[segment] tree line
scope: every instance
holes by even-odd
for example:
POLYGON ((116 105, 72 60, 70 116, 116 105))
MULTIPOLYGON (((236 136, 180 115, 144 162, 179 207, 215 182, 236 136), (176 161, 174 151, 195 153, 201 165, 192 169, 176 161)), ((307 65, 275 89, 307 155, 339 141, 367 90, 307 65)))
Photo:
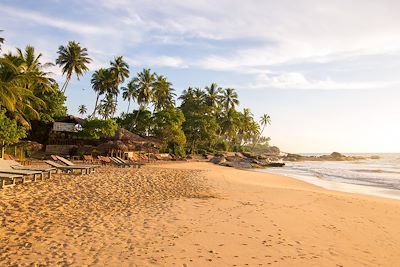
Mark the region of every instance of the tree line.
MULTIPOLYGON (((238 110, 239 98, 235 88, 221 88, 215 82, 204 88, 187 88, 178 96, 172 84, 166 76, 158 74, 146 68, 131 76, 129 66, 121 55, 111 60, 109 66, 94 71, 91 77, 91 86, 96 95, 93 110, 88 112, 86 105, 79 105, 78 110, 81 115, 86 117, 82 130, 76 136, 95 139, 111 137, 118 127, 122 127, 142 136, 151 136, 163 141, 163 151, 181 155, 188 153, 201 153, 218 150, 232 151, 250 150, 257 145, 268 145, 268 139, 262 136, 265 126, 271 123, 270 117, 265 113, 258 121, 248 109, 238 110), (122 93, 122 99, 128 103, 126 111, 117 117, 118 96, 122 93), (133 103, 138 107, 131 109, 133 103)), ((78 42, 70 41, 66 46, 59 46, 55 63, 42 63, 40 54, 31 46, 4 54, 0 58, 0 125, 7 125, 7 127, 0 126, 0 137, 4 144, 15 143, 20 138, 35 135, 35 125, 42 123, 50 123, 59 118, 67 115, 67 109, 65 105, 65 96, 70 81, 75 75, 78 80, 88 71, 91 59, 86 48, 82 47, 78 42), (47 69, 55 65, 59 66, 65 79, 61 86, 53 79, 47 69)), ((5 41, 0 38, 0 45, 5 41)))

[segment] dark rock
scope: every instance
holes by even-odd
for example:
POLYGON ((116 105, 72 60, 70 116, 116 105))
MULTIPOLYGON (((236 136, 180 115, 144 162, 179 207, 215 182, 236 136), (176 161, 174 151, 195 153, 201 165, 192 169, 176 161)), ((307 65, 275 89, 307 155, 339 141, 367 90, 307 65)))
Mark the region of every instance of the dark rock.
POLYGON ((221 156, 222 157, 214 157, 211 161, 212 163, 217 164, 222 164, 226 162, 226 161, 225 157, 221 156))
POLYGON ((272 163, 268 163, 267 166, 270 167, 281 167, 285 166, 285 163, 275 162, 270 162, 272 163))

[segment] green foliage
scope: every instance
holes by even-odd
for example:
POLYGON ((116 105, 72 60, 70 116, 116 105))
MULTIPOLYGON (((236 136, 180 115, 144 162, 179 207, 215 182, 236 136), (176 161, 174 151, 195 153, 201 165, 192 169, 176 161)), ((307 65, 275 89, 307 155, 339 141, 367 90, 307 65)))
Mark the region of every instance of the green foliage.
POLYGON ((146 110, 135 110, 131 113, 123 114, 118 118, 117 119, 117 123, 118 123, 120 127, 124 128, 136 134, 143 136, 147 136, 150 130, 153 126, 153 119, 152 114, 150 111, 146 110))
POLYGON ((183 113, 179 110, 171 107, 171 108, 160 111, 154 114, 153 120, 154 126, 152 130, 153 135, 164 142, 165 149, 170 153, 180 156, 184 156, 184 150, 186 143, 186 138, 184 133, 182 130, 182 125, 185 120, 183 113))
POLYGON ((115 121, 110 119, 106 120, 92 119, 94 120, 87 120, 83 123, 82 128, 82 130, 77 133, 77 136, 84 139, 92 139, 97 140, 105 138, 110 138, 114 136, 117 130, 118 126, 118 125, 115 121))
POLYGON ((17 122, 14 120, 9 119, 6 115, 6 111, 2 108, 0 111, 0 145, 7 145, 11 144, 16 143, 22 138, 26 137, 26 132, 24 128, 20 126, 18 126, 17 122))
POLYGON ((180 98, 182 100, 181 109, 186 119, 182 126, 182 127, 187 139, 188 146, 187 150, 191 153, 196 153, 199 148, 211 150, 214 146, 218 138, 218 132, 220 128, 217 122, 216 117, 213 113, 213 108, 206 103, 206 95, 202 90, 189 88, 188 90, 185 90, 180 98))
POLYGON ((28 45, 25 50, 18 49, 16 54, 9 53, 0 58, 0 105, 6 109, 8 118, 16 119, 17 123, 28 129, 31 128, 30 121, 40 119, 40 110, 45 108, 46 104, 38 95, 50 92, 54 90, 54 81, 48 77, 44 70, 50 63, 41 64, 40 60, 41 54, 36 55, 34 48, 28 45))
POLYGON ((222 142, 218 142, 215 146, 215 149, 218 151, 229 151, 229 145, 227 142, 223 141, 220 141, 222 142))
POLYGON ((39 114, 39 121, 46 123, 54 122, 55 119, 65 117, 67 116, 67 108, 65 105, 66 98, 63 93, 56 89, 49 92, 42 92, 35 95, 44 101, 45 105, 38 110, 39 114))

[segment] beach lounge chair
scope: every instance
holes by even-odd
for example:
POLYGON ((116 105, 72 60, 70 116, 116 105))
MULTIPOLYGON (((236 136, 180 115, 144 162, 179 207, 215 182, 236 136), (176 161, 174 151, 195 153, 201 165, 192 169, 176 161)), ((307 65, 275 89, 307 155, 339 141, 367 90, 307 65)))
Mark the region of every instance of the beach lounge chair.
POLYGON ((63 163, 68 166, 72 166, 85 167, 90 169, 90 172, 95 172, 95 169, 101 166, 97 165, 79 165, 75 164, 72 162, 60 156, 56 155, 56 158, 63 163))
POLYGON ((62 165, 58 163, 51 160, 45 160, 47 161, 43 161, 46 163, 60 171, 66 173, 73 173, 73 171, 77 170, 81 172, 82 176, 84 174, 91 174, 90 167, 76 166, 68 166, 62 165))
POLYGON ((15 185, 15 179, 23 179, 23 176, 18 174, 14 174, 0 173, 0 189, 2 189, 6 187, 11 187, 15 185))
POLYGON ((23 183, 27 182, 36 181, 38 176, 42 181, 44 178, 44 172, 40 171, 26 170, 20 170, 14 169, 8 164, 6 160, 0 159, 0 173, 7 174, 13 174, 22 175, 22 181, 23 183), (28 180, 29 177, 32 177, 32 179, 28 180))
POLYGON ((130 166, 133 166, 137 168, 141 168, 144 164, 131 161, 127 161, 122 159, 123 158, 118 157, 114 157, 121 162, 130 166))
POLYGON ((37 171, 41 171, 45 173, 48 173, 48 177, 50 180, 52 172, 53 173, 57 173, 57 169, 52 167, 53 168, 45 167, 38 167, 24 166, 17 162, 13 160, 7 160, 6 162, 8 163, 10 167, 16 170, 26 170, 37 171))
POLYGON ((113 164, 117 166, 118 167, 130 167, 129 165, 120 161, 114 157, 109 157, 109 158, 113 164))

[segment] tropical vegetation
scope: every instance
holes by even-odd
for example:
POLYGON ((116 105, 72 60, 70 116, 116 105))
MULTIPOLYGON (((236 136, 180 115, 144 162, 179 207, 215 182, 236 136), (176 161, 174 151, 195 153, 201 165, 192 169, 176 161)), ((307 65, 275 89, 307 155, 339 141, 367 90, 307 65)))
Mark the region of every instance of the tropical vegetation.
MULTIPOLYGON (((204 153, 223 150, 237 151, 250 150, 260 146, 268 146, 269 139, 262 136, 267 125, 271 123, 270 117, 264 113, 259 122, 248 108, 239 109, 239 97, 235 88, 223 88, 214 83, 202 88, 187 88, 178 96, 172 84, 167 77, 146 68, 131 76, 129 65, 121 55, 110 61, 110 65, 92 71, 90 83, 95 94, 93 110, 89 112, 86 103, 77 107, 77 111, 84 120, 81 124, 82 129, 76 134, 77 138, 96 140, 110 138, 120 126, 141 136, 154 137, 161 141, 163 151, 182 156, 188 153, 204 153), (122 92, 122 99, 127 102, 127 109, 117 117, 119 92, 122 92)), ((42 55, 31 46, 4 54, 0 58, 0 139, 4 145, 15 143, 18 139, 26 137, 40 141, 43 129, 59 118, 67 116, 67 109, 65 105, 67 87, 74 75, 78 80, 90 70, 89 65, 92 60, 87 49, 75 41, 71 41, 65 46, 61 45, 58 49, 56 63, 43 62, 42 55), (48 69, 57 65, 65 77, 60 88, 48 69)), ((0 37, 0 44, 5 40, 0 37)))

